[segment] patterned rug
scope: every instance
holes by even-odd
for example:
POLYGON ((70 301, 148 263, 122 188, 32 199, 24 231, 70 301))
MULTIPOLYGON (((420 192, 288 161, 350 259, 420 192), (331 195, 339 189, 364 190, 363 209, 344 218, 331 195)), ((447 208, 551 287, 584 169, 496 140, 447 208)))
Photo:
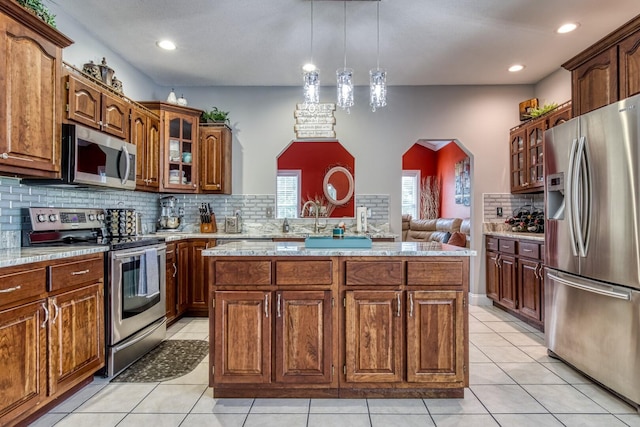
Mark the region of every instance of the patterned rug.
POLYGON ((192 371, 202 361, 209 351, 209 345, 207 341, 199 340, 165 340, 152 350, 111 380, 111 382, 157 382, 170 380, 184 375, 192 371))

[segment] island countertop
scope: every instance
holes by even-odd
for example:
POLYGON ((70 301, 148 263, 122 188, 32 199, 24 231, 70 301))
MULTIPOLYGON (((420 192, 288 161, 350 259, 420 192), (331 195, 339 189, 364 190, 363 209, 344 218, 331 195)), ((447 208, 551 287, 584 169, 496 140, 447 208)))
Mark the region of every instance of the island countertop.
POLYGON ((475 256, 478 252, 466 248, 435 242, 373 242, 372 248, 324 248, 320 249, 312 248, 306 248, 303 242, 261 242, 232 242, 209 248, 202 251, 202 256, 337 256, 458 256, 475 256))

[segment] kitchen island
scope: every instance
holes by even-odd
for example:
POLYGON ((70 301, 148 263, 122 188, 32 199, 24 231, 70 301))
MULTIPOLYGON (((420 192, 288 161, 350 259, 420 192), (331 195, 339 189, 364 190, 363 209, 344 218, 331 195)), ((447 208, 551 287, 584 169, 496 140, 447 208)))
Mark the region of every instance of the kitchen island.
POLYGON ((468 382, 468 315, 469 257, 476 253, 468 249, 437 243, 396 242, 374 243, 369 249, 306 249, 304 243, 234 242, 202 250, 205 261, 205 280, 208 285, 210 320, 210 383, 216 397, 462 397, 468 382))

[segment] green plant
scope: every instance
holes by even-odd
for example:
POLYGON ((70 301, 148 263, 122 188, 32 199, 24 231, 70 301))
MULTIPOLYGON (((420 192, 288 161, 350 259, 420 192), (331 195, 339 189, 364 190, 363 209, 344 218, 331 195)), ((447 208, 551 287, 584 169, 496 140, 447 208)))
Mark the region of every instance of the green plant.
POLYGON ((550 104, 546 104, 541 107, 533 108, 529 109, 528 117, 532 118, 536 118, 548 113, 558 107, 558 103, 552 103, 550 104))
POLYGON ((18 4, 28 9, 32 10, 35 14, 37 16, 52 27, 56 28, 55 19, 55 15, 50 12, 47 7, 43 4, 41 0, 17 0, 18 4))
POLYGON ((201 122, 214 122, 229 123, 229 117, 228 119, 229 111, 223 111, 217 108, 218 107, 214 107, 209 111, 204 111, 201 116, 201 122))

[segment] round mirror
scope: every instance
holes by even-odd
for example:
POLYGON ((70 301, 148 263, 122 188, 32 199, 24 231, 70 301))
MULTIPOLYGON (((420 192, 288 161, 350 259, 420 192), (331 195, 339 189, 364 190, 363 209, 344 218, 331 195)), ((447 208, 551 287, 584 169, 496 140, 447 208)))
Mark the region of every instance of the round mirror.
POLYGON ((325 196, 330 203, 338 206, 346 204, 353 197, 354 187, 354 180, 349 170, 341 166, 334 166, 324 175, 323 187, 325 196))

